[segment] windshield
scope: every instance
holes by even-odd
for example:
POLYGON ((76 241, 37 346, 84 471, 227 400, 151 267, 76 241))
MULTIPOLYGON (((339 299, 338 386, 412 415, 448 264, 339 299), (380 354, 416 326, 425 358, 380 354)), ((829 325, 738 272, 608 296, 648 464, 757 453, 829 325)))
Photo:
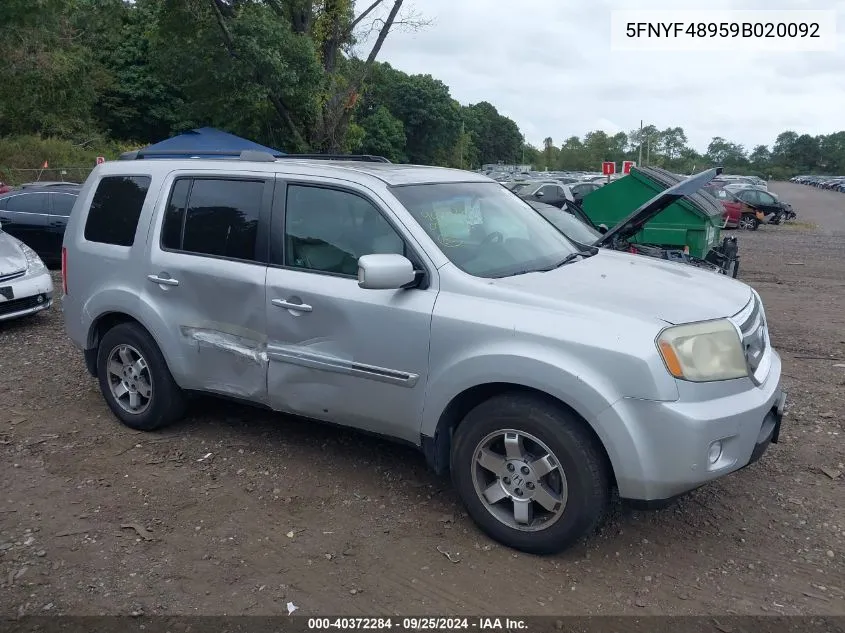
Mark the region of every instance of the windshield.
POLYGON ((394 187, 392 192, 436 243, 448 259, 465 272, 478 277, 501 277, 549 268, 558 264, 568 255, 579 252, 575 246, 560 233, 550 230, 547 221, 524 202, 500 185, 493 183, 445 183, 394 187))
POLYGON ((541 215, 569 238, 581 244, 590 245, 600 238, 601 234, 582 222, 571 214, 563 210, 550 205, 543 205, 534 207, 540 215, 541 215))

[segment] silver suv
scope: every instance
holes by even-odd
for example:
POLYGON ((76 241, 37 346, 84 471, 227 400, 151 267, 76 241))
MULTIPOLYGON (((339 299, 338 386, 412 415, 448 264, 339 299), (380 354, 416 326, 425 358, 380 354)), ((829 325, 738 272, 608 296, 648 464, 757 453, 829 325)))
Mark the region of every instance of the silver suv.
MULTIPOLYGON (((450 475, 471 517, 493 538, 524 551, 546 553, 567 547, 600 523, 615 487, 622 498, 653 506, 750 464, 778 437, 785 398, 780 386, 781 360, 770 344, 765 314, 758 294, 741 282, 690 266, 574 244, 523 201, 496 182, 471 172, 364 160, 318 160, 245 153, 238 159, 119 160, 98 166, 85 183, 66 229, 63 251, 63 307, 68 335, 81 350, 111 410, 128 427, 151 431, 181 417, 190 392, 218 394, 293 414, 378 433, 419 447, 434 471, 450 475)), ((685 181, 665 193, 671 199, 702 185, 685 181)))

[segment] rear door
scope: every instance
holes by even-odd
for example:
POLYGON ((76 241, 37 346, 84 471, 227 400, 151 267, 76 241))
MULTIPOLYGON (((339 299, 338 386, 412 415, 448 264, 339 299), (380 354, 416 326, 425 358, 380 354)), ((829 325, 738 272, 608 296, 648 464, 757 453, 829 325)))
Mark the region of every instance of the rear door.
POLYGON ((48 193, 50 200, 50 215, 46 223, 44 231, 45 253, 49 261, 56 262, 60 261, 63 238, 70 213, 77 199, 77 194, 65 192, 48 193))
POLYGON ((428 368, 431 320, 437 289, 432 267, 409 242, 387 206, 369 190, 345 181, 284 181, 277 182, 271 229, 271 263, 267 273, 268 384, 270 404, 278 410, 364 429, 418 443, 428 368), (378 253, 404 253, 425 276, 422 287, 394 290, 361 289, 357 282, 357 261, 360 256, 378 253))
POLYGON ((268 249, 266 227, 272 198, 273 180, 264 174, 235 176, 204 173, 200 175, 181 174, 165 183, 165 210, 158 215, 146 271, 146 300, 155 307, 172 330, 169 337, 178 347, 174 352, 184 357, 190 371, 178 381, 183 387, 227 395, 259 403, 266 402, 266 339, 265 282, 268 249))

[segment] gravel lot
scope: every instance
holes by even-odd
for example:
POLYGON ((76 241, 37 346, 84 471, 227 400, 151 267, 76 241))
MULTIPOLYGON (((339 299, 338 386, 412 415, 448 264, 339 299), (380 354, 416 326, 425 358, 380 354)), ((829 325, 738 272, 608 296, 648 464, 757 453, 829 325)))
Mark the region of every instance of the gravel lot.
POLYGON ((410 449, 349 432, 212 399, 200 399, 185 422, 156 434, 138 434, 115 422, 79 354, 65 338, 60 310, 0 327, 0 614, 282 614, 289 600, 299 607, 297 614, 719 614, 845 614, 845 195, 782 183, 771 187, 799 211, 797 223, 741 234, 741 278, 755 286, 765 301, 774 343, 783 356, 789 400, 781 441, 754 466, 692 493, 672 507, 654 514, 616 507, 608 525, 583 546, 551 558, 517 554, 486 539, 465 516, 449 484, 427 472, 422 456, 410 449))

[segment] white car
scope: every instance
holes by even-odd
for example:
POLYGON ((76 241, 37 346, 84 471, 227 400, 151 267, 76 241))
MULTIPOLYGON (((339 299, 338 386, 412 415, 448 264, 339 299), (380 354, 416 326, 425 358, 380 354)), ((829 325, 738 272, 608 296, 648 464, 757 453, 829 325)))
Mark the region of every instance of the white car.
POLYGON ((0 322, 25 316, 50 308, 53 300, 53 284, 49 271, 40 258, 32 249, 16 238, 4 232, 0 225, 0 322))

